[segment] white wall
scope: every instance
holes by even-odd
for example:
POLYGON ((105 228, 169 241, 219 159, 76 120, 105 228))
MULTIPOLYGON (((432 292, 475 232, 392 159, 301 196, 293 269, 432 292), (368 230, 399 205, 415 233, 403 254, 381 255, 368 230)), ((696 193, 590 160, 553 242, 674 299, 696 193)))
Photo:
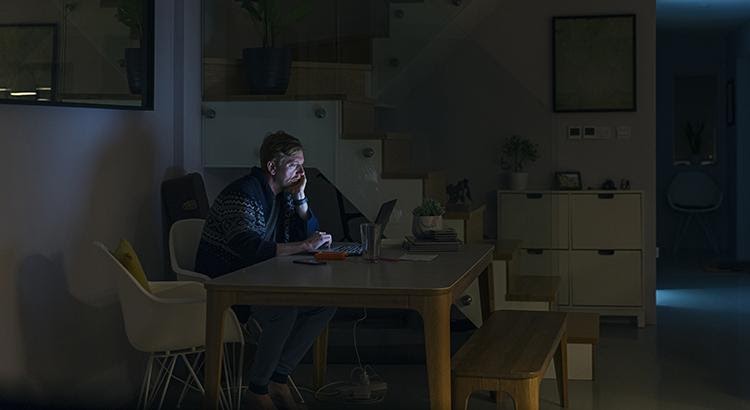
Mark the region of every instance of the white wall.
POLYGON ((112 279, 103 274, 92 261, 92 241, 100 240, 113 247, 121 237, 132 241, 151 279, 163 278, 159 184, 172 167, 174 144, 174 23, 175 1, 160 0, 156 2, 156 86, 154 111, 147 112, 76 108, 0 105, 0 175, 0 191, 4 194, 0 204, 0 341, 0 398, 60 404, 67 402, 123 405, 133 398, 143 367, 142 355, 135 352, 127 343, 112 279))
MULTIPOLYGON (((404 105, 400 106, 391 125, 414 133, 417 144, 415 161, 422 167, 447 169, 448 183, 467 176, 476 200, 483 203, 500 185, 496 161, 498 149, 504 138, 513 134, 526 135, 541 145, 541 160, 529 167, 531 188, 550 188, 555 170, 580 170, 585 186, 597 186, 607 178, 631 180, 633 189, 645 191, 646 255, 646 282, 648 322, 655 323, 655 200, 655 74, 655 0, 615 0, 604 2, 590 0, 552 1, 535 0, 526 2, 509 1, 500 3, 496 11, 473 31, 449 60, 423 75, 430 79, 414 90, 404 105), (551 20, 553 16, 611 14, 632 13, 637 14, 637 74, 638 112, 628 113, 556 114, 552 112, 552 47, 551 20), (633 128, 630 140, 570 141, 564 138, 565 125, 584 122, 588 124, 609 126, 628 125, 633 128)), ((488 230, 494 230, 494 218, 486 223, 488 230)))

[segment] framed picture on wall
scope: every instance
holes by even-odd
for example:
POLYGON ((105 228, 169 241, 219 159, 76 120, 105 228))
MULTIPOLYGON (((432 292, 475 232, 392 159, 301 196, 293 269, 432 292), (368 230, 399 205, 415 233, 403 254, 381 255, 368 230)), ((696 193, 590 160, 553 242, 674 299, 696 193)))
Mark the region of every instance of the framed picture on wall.
POLYGON ((553 108, 555 112, 583 112, 636 111, 636 15, 606 15, 604 16, 570 16, 553 18, 553 108))

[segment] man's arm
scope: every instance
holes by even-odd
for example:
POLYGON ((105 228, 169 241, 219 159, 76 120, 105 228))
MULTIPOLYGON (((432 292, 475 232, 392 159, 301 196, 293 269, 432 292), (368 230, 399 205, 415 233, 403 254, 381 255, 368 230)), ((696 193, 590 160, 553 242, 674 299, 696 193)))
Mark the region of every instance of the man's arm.
POLYGON ((332 239, 330 234, 323 232, 316 231, 310 237, 303 241, 287 243, 276 243, 276 255, 281 256, 290 255, 303 252, 311 252, 326 244, 330 244, 332 239))

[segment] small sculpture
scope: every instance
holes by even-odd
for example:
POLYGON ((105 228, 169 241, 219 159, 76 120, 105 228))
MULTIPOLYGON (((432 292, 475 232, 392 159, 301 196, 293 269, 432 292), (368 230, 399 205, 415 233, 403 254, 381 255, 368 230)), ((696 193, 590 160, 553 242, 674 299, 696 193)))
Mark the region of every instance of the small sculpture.
POLYGON ((446 189, 449 198, 447 205, 450 208, 455 209, 459 208, 468 209, 472 202, 468 179, 463 179, 454 184, 449 184, 446 189))

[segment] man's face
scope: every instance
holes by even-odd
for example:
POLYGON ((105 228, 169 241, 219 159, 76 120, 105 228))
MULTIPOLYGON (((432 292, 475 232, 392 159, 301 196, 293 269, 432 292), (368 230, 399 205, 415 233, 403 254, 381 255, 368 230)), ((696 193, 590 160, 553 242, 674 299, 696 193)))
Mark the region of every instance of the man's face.
POLYGON ((304 170, 303 166, 304 162, 304 155, 302 151, 298 151, 290 156, 282 158, 279 162, 274 177, 276 183, 283 188, 287 188, 298 182, 304 175, 304 170))

